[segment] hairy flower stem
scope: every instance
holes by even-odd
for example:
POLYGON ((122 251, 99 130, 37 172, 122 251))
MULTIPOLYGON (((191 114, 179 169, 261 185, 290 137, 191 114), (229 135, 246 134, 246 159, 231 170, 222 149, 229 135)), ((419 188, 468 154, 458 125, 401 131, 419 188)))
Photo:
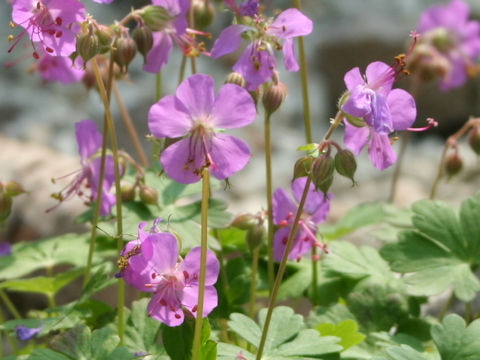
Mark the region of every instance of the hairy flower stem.
MULTIPOLYGON (((119 256, 124 246, 123 240, 122 203, 120 181, 120 172, 117 141, 113 121, 110 109, 109 99, 102 79, 98 65, 95 58, 92 58, 91 61, 100 93, 105 109, 105 116, 111 143, 114 163, 115 177, 116 201, 117 238, 117 247, 119 256)), ((119 345, 122 346, 124 339, 124 299, 125 295, 124 282, 122 278, 119 278, 118 283, 118 335, 120 339, 119 345)))
POLYGON ((0 291, 0 296, 5 305, 8 309, 15 319, 20 319, 22 318, 19 312, 16 308, 12 301, 10 300, 8 296, 4 291, 2 288, 0 291))
MULTIPOLYGON (((92 226, 87 263, 84 279, 83 287, 84 289, 90 279, 94 248, 95 246, 97 226, 100 213, 103 191, 98 191, 92 222, 92 226)), ((105 117, 102 136, 101 162, 99 180, 98 189, 103 189, 102 183, 103 184, 105 176, 105 171, 106 155, 108 131, 107 121, 105 117)), ((107 89, 107 97, 110 98, 113 77, 114 63, 111 56, 109 61, 109 65, 107 89)))
POLYGON ((252 265, 251 283, 250 292, 249 307, 248 314, 253 320, 255 311, 256 289, 256 281, 258 269, 259 255, 260 251, 260 247, 257 247, 257 248, 253 250, 252 265))
MULTIPOLYGON (((298 37, 299 54, 301 79, 302 83, 302 92, 304 115, 305 137, 306 143, 313 143, 311 124, 311 121, 309 99, 308 83, 307 79, 308 75, 305 50, 303 37, 298 37)), ((317 295, 318 273, 316 257, 317 257, 317 247, 312 247, 312 259, 311 263, 312 267, 312 301, 313 305, 317 305, 317 295)), ((294 6, 301 12, 301 4, 300 0, 294 0, 294 6)))
POLYGON ((207 247, 208 225, 208 212, 210 193, 210 174, 208 168, 204 168, 202 172, 202 190, 201 213, 201 256, 200 263, 199 286, 198 302, 193 344, 192 355, 192 360, 198 360, 200 355, 200 343, 202 330, 203 316, 203 312, 205 289, 206 266, 207 256, 207 247))
POLYGON ((273 221, 273 207, 272 203, 273 199, 272 186, 272 177, 271 154, 270 113, 265 110, 264 132, 265 140, 265 149, 266 171, 267 214, 268 219, 267 238, 267 242, 268 264, 267 268, 270 296, 272 292, 274 281, 273 237, 273 230, 274 226, 273 221))
POLYGON ((432 187, 430 195, 431 200, 435 199, 440 181, 443 176, 443 172, 445 163, 446 156, 449 149, 456 146, 459 139, 465 135, 471 128, 480 126, 480 118, 470 118, 462 127, 462 128, 452 135, 446 140, 444 150, 443 150, 436 178, 432 187))
POLYGON ((288 258, 299 223, 300 218, 303 212, 304 205, 307 197, 311 182, 311 176, 308 176, 305 186, 293 224, 289 234, 284 253, 281 261, 279 267, 271 295, 270 296, 268 309, 263 329, 262 335, 257 353, 256 359, 259 360, 261 359, 266 340, 271 319, 276 300, 286 267, 288 258))
POLYGON ((144 167, 149 167, 149 162, 146 155, 144 151, 137 132, 134 126, 130 115, 117 86, 115 81, 113 81, 112 87, 114 95, 120 111, 125 126, 136 151, 139 158, 141 162, 144 167))

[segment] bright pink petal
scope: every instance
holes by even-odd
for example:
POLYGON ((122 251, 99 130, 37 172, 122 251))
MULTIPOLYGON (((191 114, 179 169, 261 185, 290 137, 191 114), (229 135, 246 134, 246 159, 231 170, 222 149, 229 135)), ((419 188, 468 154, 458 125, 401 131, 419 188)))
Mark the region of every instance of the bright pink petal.
MULTIPOLYGON (((182 262, 179 267, 178 271, 184 274, 185 282, 186 284, 193 285, 198 284, 200 272, 201 249, 200 247, 196 247, 191 249, 182 262)), ((205 285, 212 285, 216 283, 218 276, 220 267, 219 263, 215 255, 211 250, 207 249, 207 257, 206 270, 205 285)))
MULTIPOLYGON (((311 250, 312 245, 312 241, 307 235, 305 231, 301 229, 297 229, 297 233, 293 241, 294 241, 288 257, 288 259, 293 260, 306 253, 311 250)), ((274 235, 274 259, 280 262, 286 249, 286 245, 292 226, 288 226, 277 230, 274 235)))
POLYGON ((242 33, 252 28, 248 26, 235 24, 227 27, 221 32, 219 36, 215 42, 211 51, 211 56, 215 59, 235 51, 239 48, 242 40, 242 33))
MULTIPOLYGON (((303 211, 309 214, 314 215, 311 220, 315 223, 323 222, 326 218, 329 211, 331 194, 327 197, 320 191, 315 191, 315 186, 311 182, 308 192, 303 211)), ((291 184, 292 192, 297 203, 300 203, 304 190, 307 181, 306 177, 302 177, 297 179, 291 184)))
POLYGON ((363 117, 369 114, 372 110, 372 99, 375 95, 373 91, 364 85, 362 84, 354 87, 351 91, 349 96, 347 100, 342 107, 342 111, 349 115, 356 117, 363 117))
POLYGON ((182 310, 179 306, 175 306, 171 304, 163 297, 163 293, 154 294, 148 305, 148 314, 153 318, 164 323, 168 326, 172 327, 181 325, 184 320, 184 314, 182 310))
POLYGON ((214 81, 211 76, 203 74, 195 74, 183 81, 178 87, 176 92, 176 96, 183 104, 194 120, 195 119, 206 119, 211 112, 214 102, 214 81))
POLYGON ((286 39, 283 45, 282 52, 283 50, 285 68, 289 71, 291 72, 295 72, 299 70, 299 66, 295 53, 294 43, 294 39, 293 38, 289 38, 287 39, 286 39))
POLYGON ((184 105, 173 95, 167 95, 162 98, 155 104, 151 106, 148 115, 148 123, 149 129, 155 137, 159 138, 168 137, 174 138, 183 136, 188 133, 193 126, 193 121, 184 105))
POLYGON ((242 127, 248 125, 254 121, 256 116, 256 108, 253 100, 250 94, 240 86, 232 84, 225 84, 220 89, 215 99, 210 119, 214 127, 228 129, 242 127))
POLYGON ((394 72, 391 66, 379 61, 368 64, 366 71, 366 76, 369 87, 373 89, 376 92, 378 92, 384 96, 387 96, 391 89, 395 80, 394 72))
POLYGON ((251 43, 246 48, 239 59, 233 67, 233 70, 243 75, 247 83, 246 88, 249 91, 254 91, 262 84, 270 80, 273 76, 273 72, 276 68, 276 61, 275 57, 269 48, 264 49, 259 51, 255 43, 251 43))
POLYGON ((175 268, 179 254, 177 240, 174 235, 167 233, 154 233, 145 238, 141 246, 141 250, 144 257, 151 269, 157 273, 170 273, 175 268))
POLYGON ((346 147, 352 151, 356 155, 358 155, 367 143, 370 132, 370 128, 366 127, 359 128, 352 125, 346 120, 344 120, 345 128, 344 142, 346 147))
POLYGON ((97 152, 102 146, 102 136, 98 130, 97 125, 93 120, 86 119, 76 123, 75 125, 76 129, 76 138, 78 145, 80 155, 83 161, 87 160, 91 156, 97 152))
POLYGON ((235 173, 243 169, 250 159, 250 150, 248 145, 242 140, 233 136, 217 133, 211 140, 212 145, 211 156, 213 163, 210 167, 211 174, 217 179, 222 180, 231 176, 235 173))
POLYGON ((347 89, 351 91, 353 89, 358 85, 364 85, 365 83, 364 79, 363 78, 358 67, 355 67, 346 73, 344 77, 344 81, 347 88, 347 89))
POLYGON ((153 35, 154 42, 152 47, 148 53, 147 52, 146 61, 143 67, 144 70, 151 73, 158 73, 163 67, 168 62, 169 56, 173 48, 173 45, 171 37, 168 33, 164 32, 154 32, 153 35))
POLYGON ((374 165, 377 169, 382 170, 394 164, 397 158, 389 139, 388 135, 381 135, 376 133, 372 131, 371 141, 369 145, 369 156, 374 165))
POLYGON ((393 129, 398 130, 405 130, 413 125, 415 121, 417 112, 414 98, 407 92, 401 89, 393 89, 387 97, 387 101, 391 116, 393 127, 393 129))
MULTIPOLYGON (((183 306, 189 310, 195 317, 197 317, 198 297, 198 285, 193 286, 186 286, 183 290, 181 302, 183 306)), ((218 297, 217 292, 214 286, 205 286, 204 300, 203 307, 203 317, 208 316, 212 310, 218 306, 218 297)))
POLYGON ((291 223, 293 221, 297 211, 297 207, 292 200, 288 193, 282 188, 279 188, 274 191, 272 202, 273 212, 273 218, 274 224, 279 225, 284 221, 287 221, 287 223, 291 223))
POLYGON ((271 25, 266 32, 267 34, 275 36, 279 38, 287 39, 288 38, 309 35, 313 30, 313 22, 301 12, 293 7, 282 12, 278 16, 271 25))
POLYGON ((179 183, 186 184, 198 182, 201 179, 200 174, 203 166, 205 166, 205 156, 202 148, 202 144, 193 142, 191 137, 176 142, 163 151, 160 160, 164 169, 168 176, 179 183))

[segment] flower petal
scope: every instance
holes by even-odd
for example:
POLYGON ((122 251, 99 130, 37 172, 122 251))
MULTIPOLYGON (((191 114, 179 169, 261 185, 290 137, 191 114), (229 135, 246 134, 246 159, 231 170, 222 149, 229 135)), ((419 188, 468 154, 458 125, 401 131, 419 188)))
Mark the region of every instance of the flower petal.
POLYGON ((342 110, 346 113, 355 117, 363 117, 370 113, 372 108, 372 97, 374 97, 374 92, 363 84, 356 86, 352 89, 348 98, 344 105, 342 106, 342 110))
MULTIPOLYGON (((191 285, 198 284, 198 278, 200 274, 201 248, 200 247, 196 247, 191 249, 182 262, 179 267, 177 271, 183 273, 187 272, 189 277, 185 276, 185 283, 191 285)), ((218 277, 220 266, 218 261, 215 255, 211 250, 207 249, 206 275, 205 280, 205 285, 212 285, 216 283, 218 277)))
POLYGON ((250 94, 246 90, 239 86, 234 84, 225 84, 220 89, 215 100, 210 118, 214 127, 229 129, 230 128, 238 128, 248 125, 254 121, 257 114, 255 104, 250 94))
POLYGON ((291 222, 294 218, 297 211, 297 207, 291 198, 283 188, 279 188, 274 191, 272 202, 273 218, 274 224, 279 225, 282 221, 287 220, 287 222, 291 222))
POLYGON ((276 69, 276 60, 270 48, 268 48, 259 51, 255 43, 248 45, 237 62, 233 67, 233 70, 243 75, 247 83, 246 88, 249 91, 254 91, 262 84, 271 79, 273 75, 273 70, 276 69))
POLYGON ((285 39, 293 37, 304 36, 310 34, 313 30, 313 22, 306 16, 301 12, 295 8, 291 8, 281 12, 267 30, 266 33, 277 37, 285 39))
POLYGON ((365 82, 362 76, 358 67, 355 67, 347 72, 344 77, 344 81, 347 88, 347 89, 351 91, 354 88, 359 85, 365 85, 365 82))
MULTIPOLYGON (((292 247, 289 254, 288 259, 293 260, 297 259, 297 258, 310 250, 312 246, 312 242, 307 233, 303 229, 298 229, 294 239, 292 247)), ((286 249, 286 245, 292 226, 287 226, 289 227, 284 227, 277 230, 274 235, 274 259, 280 262, 286 249)))
POLYGON ((78 145, 80 155, 83 161, 85 161, 94 154, 101 148, 102 144, 102 134, 98 131, 97 124, 92 120, 85 119, 75 124, 76 132, 76 138, 78 145))
POLYGON ((193 121, 184 105, 173 95, 167 95, 162 98, 155 104, 151 106, 148 115, 148 126, 153 135, 158 138, 169 137, 174 138, 183 136, 188 133, 193 126, 193 121))
POLYGON ((452 0, 449 4, 435 5, 430 7, 423 12, 421 16, 418 28, 417 28, 420 33, 439 27, 445 27, 451 29, 456 29, 462 26, 468 19, 470 11, 469 7, 463 0, 452 0))
MULTIPOLYGON (((329 192, 327 199, 324 195, 323 192, 315 190, 315 186, 311 182, 309 189, 306 200, 304 206, 304 211, 311 215, 315 215, 315 218, 311 219, 316 223, 322 222, 325 220, 330 208, 330 200, 332 196, 329 192)), ((306 177, 296 179, 291 186, 294 197, 299 204, 307 181, 306 177)))
POLYGON ((370 128, 366 127, 359 128, 352 125, 346 120, 344 120, 345 128, 344 142, 346 147, 352 151, 356 155, 358 155, 367 143, 370 133, 370 128))
POLYGON ((379 93, 386 97, 390 91, 392 87, 395 80, 395 74, 391 66, 379 61, 368 64, 366 71, 366 76, 369 87, 373 89, 377 93, 379 93))
POLYGON ((212 139, 211 157, 213 162, 210 167, 211 174, 217 179, 222 180, 231 176, 245 167, 250 158, 250 150, 248 145, 242 140, 233 136, 217 133, 212 139))
POLYGON ((160 160, 163 167, 168 176, 179 183, 186 184, 198 182, 201 179, 200 174, 202 167, 205 166, 205 155, 202 149, 202 145, 193 141, 191 136, 176 142, 165 149, 162 154, 160 160))
POLYGON ((374 165, 377 169, 382 170, 392 165, 397 161, 397 157, 393 149, 388 136, 386 135, 377 134, 376 132, 372 131, 371 141, 369 145, 369 156, 374 165))
POLYGON ((210 75, 200 74, 194 74, 182 82, 178 87, 176 92, 176 96, 183 104, 193 119, 197 119, 206 118, 211 112, 214 102, 214 80, 210 75))
POLYGON ((180 307, 174 307, 173 311, 172 308, 173 304, 169 304, 163 296, 164 295, 161 291, 160 293, 154 294, 148 305, 148 314, 153 318, 164 323, 168 326, 172 327, 181 325, 184 321, 184 314, 180 307))
POLYGON ((145 63, 143 67, 144 70, 151 73, 158 73, 163 67, 168 62, 169 56, 173 48, 173 45, 171 37, 168 33, 164 32, 153 32, 153 46, 147 54, 145 63))
POLYGON ((289 38, 285 40, 285 41, 282 49, 284 57, 284 64, 286 69, 291 72, 295 72, 299 70, 299 66, 295 53, 294 43, 294 39, 293 38, 289 38))
MULTIPOLYGON (((186 308, 197 318, 197 312, 195 307, 198 306, 198 293, 199 289, 197 284, 192 286, 188 286, 183 289, 182 297, 181 301, 182 305, 186 308)), ((205 288, 203 308, 202 312, 204 317, 208 316, 212 310, 218 306, 218 295, 216 290, 214 286, 210 286, 206 285, 205 288)))
POLYGON ((417 112, 414 98, 410 94, 404 90, 400 89, 395 89, 390 92, 387 98, 387 103, 390 110, 393 128, 395 130, 405 130, 413 125, 415 121, 417 112))
POLYGON ((386 135, 390 134, 393 130, 393 126, 392 119, 389 107, 387 103, 387 99, 381 94, 377 92, 373 96, 371 100, 371 112, 364 117, 366 123, 373 127, 373 128, 377 133, 386 135))
POLYGON ((242 33, 252 28, 248 26, 235 24, 227 27, 221 32, 219 36, 215 42, 211 51, 211 56, 215 59, 235 51, 239 48, 242 40, 242 33))
POLYGON ((167 233, 154 233, 146 237, 141 245, 141 249, 143 256, 148 263, 148 266, 157 273, 163 273, 172 271, 176 266, 179 253, 178 248, 177 240, 174 235, 167 233))

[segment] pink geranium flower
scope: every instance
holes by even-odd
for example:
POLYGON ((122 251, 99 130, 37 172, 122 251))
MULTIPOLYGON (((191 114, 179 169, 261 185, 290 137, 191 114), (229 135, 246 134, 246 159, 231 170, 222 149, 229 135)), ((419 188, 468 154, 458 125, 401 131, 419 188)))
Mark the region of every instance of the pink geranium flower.
POLYGON ((69 57, 59 56, 52 56, 43 52, 36 63, 36 69, 44 80, 48 82, 59 82, 65 85, 80 81, 85 74, 85 70, 82 69, 81 63, 81 58, 79 58, 73 63, 69 57))
POLYGON ((221 133, 221 129, 239 128, 247 125, 254 121, 256 114, 256 110, 253 100, 246 90, 234 84, 224 84, 215 97, 214 82, 212 76, 201 74, 191 76, 180 84, 175 95, 169 95, 164 97, 150 108, 148 119, 149 128, 153 135, 159 138, 183 138, 164 150, 160 160, 167 175, 181 183, 193 183, 201 180, 201 173, 204 168, 209 168, 212 175, 218 179, 225 179, 243 168, 247 163, 250 157, 250 149, 245 142, 235 137, 221 133))

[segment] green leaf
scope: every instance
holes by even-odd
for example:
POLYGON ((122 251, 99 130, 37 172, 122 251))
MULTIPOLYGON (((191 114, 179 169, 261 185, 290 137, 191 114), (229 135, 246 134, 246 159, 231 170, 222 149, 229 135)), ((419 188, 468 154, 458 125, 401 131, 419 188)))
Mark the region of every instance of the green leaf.
POLYGON ((360 343, 365 339, 365 335, 359 332, 358 331, 358 324, 354 320, 349 319, 342 321, 337 324, 328 323, 318 324, 317 329, 321 334, 323 336, 335 336, 341 339, 339 344, 344 348, 344 350, 349 348, 360 343))
POLYGON ((62 354, 49 349, 34 349, 30 356, 26 359, 31 360, 70 360, 72 359, 62 354))
POLYGON ((408 290, 410 294, 430 296, 443 292, 452 286, 455 294, 459 299, 467 302, 472 300, 480 290, 480 283, 470 268, 477 264, 480 248, 480 229, 477 223, 480 216, 480 198, 466 199, 462 204, 459 218, 451 207, 443 203, 427 200, 418 202, 413 205, 414 216, 412 220, 416 230, 400 232, 398 243, 388 244, 381 249, 381 255, 390 262, 392 270, 409 274, 405 281, 409 285, 408 290))
POLYGON ((388 357, 375 357, 371 360, 426 360, 426 358, 420 353, 413 349, 407 345, 400 345, 402 346, 391 347, 386 350, 388 357))
POLYGON ((242 359, 238 356, 242 356, 246 360, 256 360, 256 356, 248 351, 240 347, 231 344, 223 343, 218 343, 218 359, 232 360, 233 359, 242 359))
POLYGON ((444 318, 442 325, 434 325, 431 330, 431 334, 435 344, 440 352, 442 360, 478 360, 480 357, 480 319, 475 320, 467 327, 464 320, 459 316, 455 314, 450 314, 444 318))

